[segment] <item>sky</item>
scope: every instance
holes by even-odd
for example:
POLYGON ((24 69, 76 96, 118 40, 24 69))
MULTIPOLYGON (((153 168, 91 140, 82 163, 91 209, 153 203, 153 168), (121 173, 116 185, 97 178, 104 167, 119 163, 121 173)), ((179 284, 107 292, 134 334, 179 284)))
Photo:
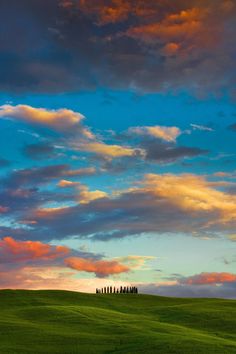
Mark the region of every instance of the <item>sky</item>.
POLYGON ((90 293, 103 286, 138 286, 140 292, 167 296, 236 298, 236 85, 235 50, 236 22, 236 3, 232 0, 50 0, 14 0, 10 1, 1 0, 0 9, 0 288, 29 289, 63 289, 90 293))

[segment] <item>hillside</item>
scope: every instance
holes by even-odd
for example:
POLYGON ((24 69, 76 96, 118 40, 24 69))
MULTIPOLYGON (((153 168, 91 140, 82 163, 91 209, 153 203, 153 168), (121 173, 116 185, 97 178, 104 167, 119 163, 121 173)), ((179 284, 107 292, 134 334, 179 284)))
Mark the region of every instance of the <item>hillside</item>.
POLYGON ((208 299, 183 299, 131 294, 97 295, 63 291, 45 291, 1 290, 0 295, 1 310, 0 321, 0 354, 55 353, 143 353, 179 353, 213 354, 236 353, 236 301, 230 300, 208 299))

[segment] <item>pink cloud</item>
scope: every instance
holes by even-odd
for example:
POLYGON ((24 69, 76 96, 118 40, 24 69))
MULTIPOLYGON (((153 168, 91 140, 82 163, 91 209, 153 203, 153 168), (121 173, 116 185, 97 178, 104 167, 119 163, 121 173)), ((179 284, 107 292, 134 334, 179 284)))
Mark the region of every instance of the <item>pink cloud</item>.
POLYGON ((231 283, 236 282, 236 274, 229 273, 225 272, 212 272, 206 273, 208 272, 205 272, 184 278, 181 282, 188 285, 204 285, 208 284, 227 283, 231 283))
POLYGON ((129 267, 122 264, 117 261, 111 260, 112 261, 106 260, 100 260, 86 259, 78 257, 73 257, 65 259, 65 264, 69 267, 73 269, 75 269, 79 271, 83 271, 91 273, 95 273, 97 276, 101 277, 105 277, 114 274, 118 274, 126 272, 127 272, 131 269, 129 267))
POLYGON ((0 257, 6 262, 24 262, 36 260, 53 260, 68 255, 70 251, 68 247, 62 246, 52 246, 48 244, 45 244, 39 241, 18 241, 10 237, 4 237, 0 242, 0 257))

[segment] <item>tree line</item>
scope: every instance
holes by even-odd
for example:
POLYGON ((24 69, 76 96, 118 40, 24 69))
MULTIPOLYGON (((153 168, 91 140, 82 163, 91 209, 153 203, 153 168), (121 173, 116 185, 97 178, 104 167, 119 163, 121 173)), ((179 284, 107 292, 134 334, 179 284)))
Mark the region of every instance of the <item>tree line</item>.
POLYGON ((126 286, 122 287, 123 286, 117 287, 108 286, 100 289, 98 288, 96 288, 96 293, 99 294, 103 294, 122 293, 138 293, 138 288, 133 286, 131 287, 126 286))

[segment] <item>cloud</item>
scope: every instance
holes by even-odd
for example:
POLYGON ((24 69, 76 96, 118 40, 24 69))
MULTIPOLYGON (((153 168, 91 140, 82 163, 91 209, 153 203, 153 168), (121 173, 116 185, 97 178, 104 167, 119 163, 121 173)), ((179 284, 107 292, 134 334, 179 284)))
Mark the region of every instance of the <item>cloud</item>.
POLYGON ((6 213, 9 209, 10 208, 0 205, 0 214, 2 214, 6 213))
POLYGON ((131 286, 129 282, 104 278, 83 278, 79 279, 75 276, 77 272, 70 269, 56 266, 44 267, 45 266, 37 267, 26 266, 19 269, 9 269, 8 272, 0 270, 0 288, 3 289, 35 289, 33 290, 41 289, 56 289, 95 293, 95 288, 101 288, 105 286, 114 286, 118 287, 123 286, 131 286))
POLYGON ((203 273, 181 279, 181 283, 190 285, 194 285, 213 284, 232 283, 236 283, 236 274, 228 273, 224 272, 220 273, 214 272, 212 273, 203 273))
POLYGON ((25 262, 37 260, 45 261, 46 260, 52 260, 64 257, 70 253, 69 247, 61 246, 52 246, 43 243, 39 241, 19 241, 15 240, 11 237, 4 237, 0 242, 0 263, 10 263, 25 262))
POLYGON ((169 163, 174 162, 180 159, 191 158, 192 158, 207 154, 209 153, 209 151, 196 147, 181 146, 177 146, 172 144, 164 144, 157 141, 149 140, 144 140, 141 144, 141 145, 146 151, 146 159, 149 160, 158 162, 163 163, 169 163))
POLYGON ((93 256, 87 252, 74 251, 65 246, 54 246, 38 241, 18 241, 10 237, 4 237, 0 242, 0 271, 4 268, 5 270, 9 269, 9 266, 14 266, 14 268, 24 268, 26 264, 31 264, 35 267, 46 265, 46 262, 51 262, 50 264, 55 266, 54 261, 59 261, 63 269, 63 264, 70 268, 85 272, 94 273, 99 277, 106 277, 106 276, 128 272, 131 268, 115 260, 103 260, 97 259, 96 255, 93 256))
POLYGON ((56 156, 55 147, 48 143, 41 143, 37 144, 32 144, 26 145, 23 149, 23 151, 24 155, 30 158, 35 160, 39 160, 47 158, 51 158, 56 156))
POLYGON ((206 126, 194 124, 190 124, 190 126, 194 129, 192 130, 197 130, 204 131, 213 132, 214 130, 213 128, 206 126))
POLYGON ((73 257, 65 259, 65 264, 69 267, 78 271, 83 271, 91 273, 95 273, 97 277, 106 277, 110 275, 118 274, 128 272, 130 269, 126 266, 122 264, 117 261, 99 260, 98 261, 91 259, 85 259, 77 257, 73 257))
POLYGON ((9 166, 10 165, 10 161, 2 157, 0 157, 0 168, 4 168, 9 166))
POLYGON ((236 234, 231 234, 230 236, 229 234, 229 239, 234 242, 236 242, 236 234))
POLYGON ((234 132, 236 132, 236 123, 231 125, 227 128, 230 130, 234 132))
POLYGON ((108 197, 108 194, 106 192, 99 190, 90 191, 88 187, 87 186, 82 184, 79 182, 73 182, 66 180, 61 180, 60 182, 59 180, 58 186, 62 188, 69 188, 74 187, 76 188, 77 196, 76 198, 80 203, 85 204, 97 199, 104 198, 108 197))
POLYGON ((5 92, 57 92, 74 91, 106 87, 119 89, 128 87, 143 92, 152 92, 186 90, 201 95, 212 93, 218 94, 227 91, 232 94, 235 86, 234 49, 235 25, 235 2, 228 0, 217 1, 179 0, 174 2, 170 0, 154 1, 132 0, 128 2, 124 0, 99 1, 99 2, 84 1, 53 0, 45 5, 45 1, 41 1, 34 5, 29 0, 13 1, 11 9, 6 4, 1 5, 0 23, 8 38, 1 46, 1 90, 5 92), (28 28, 22 29, 21 23, 15 18, 22 18, 29 24, 28 28), (14 33, 21 33, 23 49, 14 33))
POLYGON ((92 7, 89 1, 84 0, 79 3, 75 1, 75 3, 62 0, 61 5, 69 8, 73 8, 75 6, 82 11, 85 15, 90 16, 96 16, 96 23, 101 26, 103 25, 120 22, 126 20, 129 16, 131 10, 132 12, 132 4, 121 0, 117 0, 113 1, 109 4, 102 0, 100 3, 95 4, 94 3, 92 7))
POLYGON ((132 156, 138 155, 142 156, 144 153, 144 151, 140 149, 134 149, 134 148, 117 145, 111 145, 103 143, 103 142, 96 141, 94 142, 86 142, 83 144, 78 144, 77 147, 78 150, 83 151, 95 153, 95 154, 110 158, 115 158, 119 157, 132 156))
POLYGON ((146 176, 145 182, 146 188, 151 190, 160 197, 169 199, 173 205, 176 205, 184 210, 195 211, 204 211, 208 212, 213 211, 218 211, 221 222, 231 221, 236 215, 236 198, 232 198, 232 196, 219 190, 212 188, 214 186, 220 186, 222 182, 211 182, 207 181, 201 176, 192 175, 190 174, 177 176, 169 174, 161 176, 158 176, 154 174, 150 174, 146 176))
POLYGON ((215 298, 224 298, 235 299, 236 297, 235 293, 236 287, 236 274, 223 272, 206 272, 197 274, 190 276, 184 277, 179 274, 171 280, 159 281, 155 283, 139 283, 138 285, 140 293, 145 293, 166 296, 180 297, 215 298))
POLYGON ((21 169, 13 171, 10 175, 6 180, 2 180, 2 182, 6 187, 10 187, 15 189, 22 186, 40 185, 49 183, 53 180, 58 179, 64 177, 78 177, 94 175, 96 173, 96 169, 94 167, 90 167, 71 170, 69 164, 59 164, 57 165, 51 165, 39 167, 35 167, 28 169, 21 169))
POLYGON ((135 186, 124 190, 114 190, 112 195, 82 203, 70 207, 52 208, 38 208, 28 213, 28 219, 37 220, 37 225, 34 229, 34 234, 39 234, 43 237, 41 230, 47 230, 46 235, 59 239, 69 236, 91 239, 106 240, 146 233, 182 233, 198 235, 209 234, 213 235, 221 231, 228 232, 233 232, 235 228, 236 212, 236 197, 221 189, 228 186, 220 181, 209 181, 201 176, 190 174, 175 175, 171 174, 147 174, 144 179, 135 186))
POLYGON ((165 126, 140 126, 136 127, 131 127, 118 138, 131 141, 135 144, 143 151, 142 155, 144 160, 153 162, 155 161, 162 164, 167 163, 173 163, 180 159, 191 158, 203 155, 208 153, 210 151, 195 147, 182 146, 177 145, 176 141, 177 137, 184 133, 177 127, 173 126, 169 127, 165 126))
POLYGON ((144 126, 140 127, 135 127, 129 128, 128 132, 131 133, 139 135, 146 135, 163 140, 169 142, 175 142, 177 137, 181 134, 181 132, 179 128, 175 127, 155 126, 144 126))
POLYGON ((148 262, 153 260, 157 257, 151 256, 144 256, 132 255, 128 255, 130 256, 119 257, 117 260, 122 263, 127 264, 130 268, 135 269, 141 269, 143 270, 148 268, 146 267, 147 268, 144 267, 146 262, 148 262))
POLYGON ((9 269, 8 272, 0 270, 0 288, 25 289, 58 289, 94 293, 96 288, 101 288, 105 286, 119 287, 122 286, 138 286, 140 293, 153 294, 157 295, 175 297, 222 298, 235 299, 236 282, 231 282, 219 284, 202 284, 196 285, 180 284, 176 281, 161 281, 154 283, 128 282, 117 279, 105 278, 85 278, 77 279, 77 271, 76 271, 60 266, 52 266, 48 267, 42 266, 36 267, 26 266, 19 269, 9 269))
POLYGON ((138 288, 139 288, 139 292, 149 294, 172 297, 191 298, 218 298, 235 299, 236 282, 233 283, 215 284, 190 285, 186 284, 178 284, 174 282, 166 281, 167 282, 153 283, 148 284, 142 283, 137 284, 138 288))
POLYGON ((14 106, 10 105, 4 105, 0 107, 0 118, 5 118, 9 117, 23 122, 38 126, 41 126, 49 128, 61 133, 70 134, 68 135, 80 134, 88 139, 93 138, 93 134, 86 128, 82 125, 82 123, 84 116, 79 113, 73 111, 68 109, 51 110, 43 108, 35 108, 28 105, 18 105, 14 106))
MULTIPOLYGON (((37 127, 45 127, 57 132, 62 133, 61 139, 66 147, 71 150, 89 152, 107 159, 138 156, 143 158, 145 151, 139 148, 135 148, 128 146, 124 146, 109 144, 99 140, 97 136, 93 134, 89 128, 83 125, 84 116, 77 112, 65 108, 56 110, 51 110, 43 108, 36 108, 26 105, 19 105, 15 106, 9 105, 0 106, 0 118, 7 118, 9 117, 37 127)), ((30 158, 38 159, 52 155, 55 148, 60 147, 60 145, 53 145, 46 143, 42 143, 38 144, 32 144, 25 147, 23 152, 30 158)))
POLYGON ((60 180, 58 183, 58 186, 62 188, 68 188, 76 186, 78 186, 79 182, 74 182, 67 180, 63 179, 64 180, 60 180))

